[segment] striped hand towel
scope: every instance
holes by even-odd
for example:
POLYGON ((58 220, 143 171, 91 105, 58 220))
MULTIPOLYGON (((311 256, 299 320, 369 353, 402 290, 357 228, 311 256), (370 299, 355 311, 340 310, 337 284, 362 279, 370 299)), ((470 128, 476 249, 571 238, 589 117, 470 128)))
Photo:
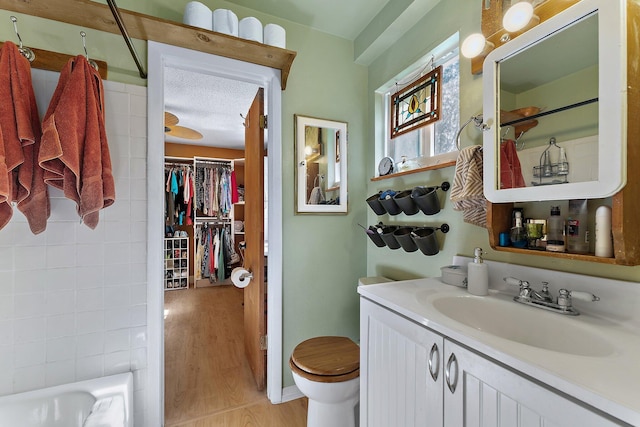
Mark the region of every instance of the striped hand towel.
POLYGON ((465 222, 486 228, 487 227, 486 216, 486 200, 483 193, 483 165, 482 146, 478 145, 468 147, 464 148, 459 152, 456 163, 455 173, 450 195, 450 199, 454 210, 463 211, 463 219, 465 222))

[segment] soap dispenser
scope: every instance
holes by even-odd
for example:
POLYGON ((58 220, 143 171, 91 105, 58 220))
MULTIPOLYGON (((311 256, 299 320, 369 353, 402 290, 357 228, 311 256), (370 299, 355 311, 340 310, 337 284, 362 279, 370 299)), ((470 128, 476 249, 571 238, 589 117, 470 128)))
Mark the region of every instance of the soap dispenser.
POLYGON ((468 277, 468 286, 467 288, 469 293, 480 296, 488 295, 488 267, 483 261, 482 254, 483 256, 483 250, 478 247, 474 249, 474 260, 468 264, 468 269, 467 273, 468 277))

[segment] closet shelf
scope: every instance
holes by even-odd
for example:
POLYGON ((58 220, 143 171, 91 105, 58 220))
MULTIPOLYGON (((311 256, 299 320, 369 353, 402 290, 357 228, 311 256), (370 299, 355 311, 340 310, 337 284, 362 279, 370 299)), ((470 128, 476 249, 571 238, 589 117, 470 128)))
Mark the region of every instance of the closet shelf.
MULTIPOLYGON (((131 38, 149 41, 153 41, 208 53, 281 70, 281 88, 285 90, 291 66, 296 55, 295 51, 287 50, 240 38, 202 29, 120 8, 121 16, 131 38)), ((15 12, 116 34, 120 36, 121 32, 114 19, 111 11, 107 5, 88 0, 32 0, 28 1, 0 0, 0 8, 15 12)))

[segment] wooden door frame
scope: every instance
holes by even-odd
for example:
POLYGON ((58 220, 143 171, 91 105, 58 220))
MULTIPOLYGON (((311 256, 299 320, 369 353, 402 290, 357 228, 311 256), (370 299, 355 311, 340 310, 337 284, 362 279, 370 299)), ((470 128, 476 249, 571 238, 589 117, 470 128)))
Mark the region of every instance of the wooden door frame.
POLYGON ((165 66, 175 67, 217 75, 221 77, 253 83, 265 89, 265 109, 270 118, 267 133, 268 161, 267 189, 268 193, 269 266, 267 282, 269 311, 267 319, 268 340, 267 361, 267 395, 272 403, 280 403, 282 399, 282 190, 281 182, 282 160, 281 134, 282 112, 281 98, 280 70, 150 41, 148 45, 148 63, 149 75, 147 93, 147 270, 148 291, 147 300, 148 357, 146 395, 146 418, 148 425, 164 426, 164 293, 162 287, 162 253, 164 221, 163 214, 163 173, 164 151, 164 129, 163 119, 164 101, 163 83, 165 66))

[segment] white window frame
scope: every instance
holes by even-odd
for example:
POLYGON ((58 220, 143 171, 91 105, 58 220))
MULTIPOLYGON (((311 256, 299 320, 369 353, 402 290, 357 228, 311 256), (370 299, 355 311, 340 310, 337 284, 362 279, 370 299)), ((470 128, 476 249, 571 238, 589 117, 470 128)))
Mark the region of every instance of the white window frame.
MULTIPOLYGON (((432 70, 427 66, 432 60, 434 67, 448 62, 452 59, 452 55, 459 57, 458 41, 459 42, 458 32, 450 37, 433 50, 392 79, 376 91, 378 101, 376 109, 376 116, 381 118, 381 122, 377 128, 379 130, 376 147, 376 166, 382 158, 388 156, 393 157, 397 164, 400 160, 400 156, 391 156, 390 146, 393 141, 390 137, 390 98, 397 90, 395 83, 399 81, 407 82, 412 81, 432 70)), ((456 159, 458 152, 455 146, 451 152, 435 155, 435 122, 404 135, 410 135, 420 131, 419 152, 418 158, 407 158, 418 163, 420 167, 430 166, 456 159)), ((460 97, 457 97, 459 112, 460 97)))

